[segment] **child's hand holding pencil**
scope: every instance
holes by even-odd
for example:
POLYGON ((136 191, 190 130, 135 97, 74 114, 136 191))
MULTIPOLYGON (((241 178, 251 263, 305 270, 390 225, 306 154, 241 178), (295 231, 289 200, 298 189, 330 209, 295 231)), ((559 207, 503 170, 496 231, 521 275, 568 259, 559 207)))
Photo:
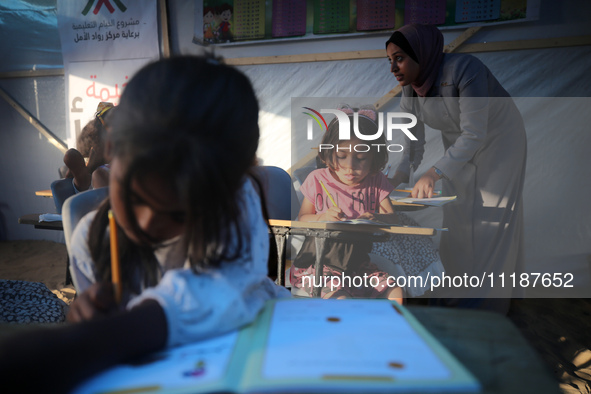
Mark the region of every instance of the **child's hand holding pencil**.
POLYGON ((113 313, 118 310, 118 305, 115 301, 114 294, 114 289, 111 282, 98 282, 91 285, 83 292, 79 294, 71 305, 68 311, 67 318, 67 322, 80 322, 92 320, 105 317, 113 313))
POLYGON ((330 208, 318 217, 318 220, 323 221, 338 221, 347 220, 347 216, 343 213, 341 209, 335 206, 333 206, 330 208))

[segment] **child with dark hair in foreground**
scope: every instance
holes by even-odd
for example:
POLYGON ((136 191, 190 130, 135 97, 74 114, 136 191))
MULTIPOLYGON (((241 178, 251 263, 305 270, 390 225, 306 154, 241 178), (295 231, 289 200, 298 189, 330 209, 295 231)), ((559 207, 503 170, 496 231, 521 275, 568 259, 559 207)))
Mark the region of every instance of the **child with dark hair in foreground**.
POLYGON ((179 57, 159 61, 145 67, 130 81, 112 118, 107 148, 111 161, 109 197, 99 208, 82 219, 73 234, 70 255, 73 277, 78 293, 67 318, 73 323, 60 328, 32 331, 0 343, 0 377, 4 387, 16 384, 21 392, 64 392, 85 378, 108 367, 154 351, 226 333, 252 322, 268 299, 290 295, 288 291, 274 284, 267 276, 269 236, 257 180, 251 173, 259 138, 257 100, 249 80, 237 70, 206 57, 179 57), (112 279, 108 216, 110 210, 116 220, 123 289, 120 303, 115 299, 112 279), (69 361, 67 374, 59 373, 44 356, 50 354, 69 361))

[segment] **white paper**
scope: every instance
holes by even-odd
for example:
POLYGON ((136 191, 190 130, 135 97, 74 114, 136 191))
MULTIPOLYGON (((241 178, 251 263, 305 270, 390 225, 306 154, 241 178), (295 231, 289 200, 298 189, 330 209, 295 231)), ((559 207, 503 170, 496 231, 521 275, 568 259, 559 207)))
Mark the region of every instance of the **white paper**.
POLYGON ((444 197, 420 198, 398 197, 393 197, 394 200, 398 202, 426 205, 433 206, 441 206, 446 204, 456 199, 458 196, 448 196, 444 197))
POLYGON ((175 348, 149 356, 143 360, 146 364, 138 365, 127 364, 114 367, 86 381, 73 392, 76 394, 143 389, 147 392, 149 388, 170 389, 179 388, 214 382, 223 378, 236 343, 238 332, 231 333, 211 339, 175 348))
POLYGON ((41 214, 39 217, 39 222, 51 222, 62 221, 62 215, 58 214, 54 214, 48 213, 46 214, 41 214))
POLYGON ((402 379, 444 379, 450 377, 450 371, 403 317, 387 302, 367 302, 367 300, 348 300, 344 303, 337 300, 316 300, 285 302, 276 305, 273 314, 263 367, 263 376, 267 379, 296 378, 314 378, 321 379, 328 376, 350 376, 402 379))

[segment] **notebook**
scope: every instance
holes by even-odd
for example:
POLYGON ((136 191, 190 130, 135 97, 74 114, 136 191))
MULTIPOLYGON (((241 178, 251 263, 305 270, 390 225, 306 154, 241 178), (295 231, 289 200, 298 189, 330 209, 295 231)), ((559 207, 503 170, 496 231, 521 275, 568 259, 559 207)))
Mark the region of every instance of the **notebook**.
POLYGON ((210 392, 257 393, 321 392, 326 393, 385 393, 405 391, 460 392, 472 392, 480 390, 480 384, 404 307, 386 300, 350 299, 346 300, 298 299, 270 300, 254 322, 238 331, 157 353, 131 364, 116 366, 89 379, 74 390, 76 394, 89 393, 140 392, 201 393, 210 392))

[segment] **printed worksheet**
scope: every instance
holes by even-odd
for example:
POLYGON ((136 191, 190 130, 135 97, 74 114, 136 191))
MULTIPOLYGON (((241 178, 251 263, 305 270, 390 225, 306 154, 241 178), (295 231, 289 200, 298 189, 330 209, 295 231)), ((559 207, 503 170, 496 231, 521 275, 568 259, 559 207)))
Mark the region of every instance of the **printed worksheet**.
POLYGON ((238 332, 236 331, 229 334, 176 348, 154 354, 130 364, 124 364, 97 375, 86 382, 73 393, 77 394, 130 391, 137 392, 168 390, 194 386, 204 385, 222 380, 225 374, 237 340, 238 332))
POLYGON ((305 377, 323 379, 354 378, 381 380, 416 379, 446 379, 451 375, 449 370, 396 308, 392 304, 385 302, 367 302, 367 300, 348 300, 344 302, 337 300, 303 300, 298 302, 284 303, 275 310, 271 322, 263 369, 263 376, 268 379, 305 377))

